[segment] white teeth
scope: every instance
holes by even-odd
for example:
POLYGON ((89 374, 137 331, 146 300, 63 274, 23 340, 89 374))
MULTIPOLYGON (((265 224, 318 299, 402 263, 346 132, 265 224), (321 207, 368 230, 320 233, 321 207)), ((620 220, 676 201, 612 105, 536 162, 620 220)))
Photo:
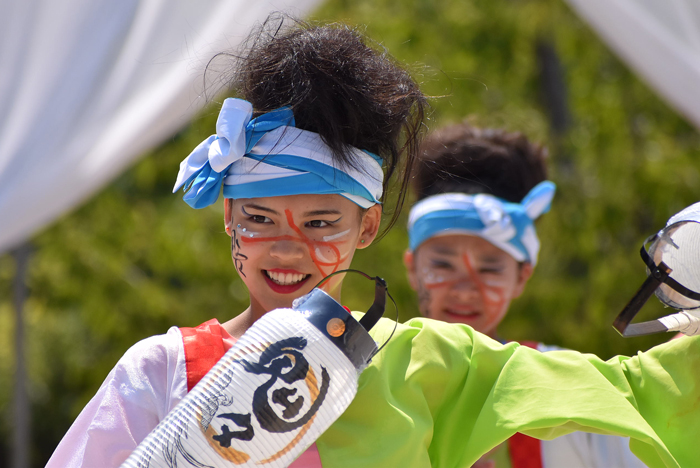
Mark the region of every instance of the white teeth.
POLYGON ((267 276, 271 279, 276 283, 282 285, 289 285, 297 283, 303 280, 307 275, 294 273, 281 273, 270 271, 266 271, 267 276))

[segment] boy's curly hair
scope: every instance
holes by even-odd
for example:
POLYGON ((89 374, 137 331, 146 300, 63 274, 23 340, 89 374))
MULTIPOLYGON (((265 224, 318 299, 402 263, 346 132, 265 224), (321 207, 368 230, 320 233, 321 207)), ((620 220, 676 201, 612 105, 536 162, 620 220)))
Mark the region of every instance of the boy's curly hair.
POLYGON ((547 150, 543 147, 530 142, 523 134, 510 132, 500 129, 486 129, 478 128, 463 123, 445 127, 434 132, 428 136, 420 147, 415 163, 413 185, 418 199, 441 193, 457 192, 470 194, 487 193, 511 202, 520 202, 533 187, 547 178, 546 158, 547 150))

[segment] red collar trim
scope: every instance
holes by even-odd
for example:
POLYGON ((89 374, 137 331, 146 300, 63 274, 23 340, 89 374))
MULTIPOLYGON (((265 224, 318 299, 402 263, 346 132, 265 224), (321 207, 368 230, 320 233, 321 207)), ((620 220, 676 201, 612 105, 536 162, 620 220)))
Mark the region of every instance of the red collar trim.
POLYGON ((212 319, 194 328, 186 327, 180 328, 183 339, 186 366, 188 393, 201 379, 218 361, 231 346, 235 340, 221 325, 217 319, 212 319))

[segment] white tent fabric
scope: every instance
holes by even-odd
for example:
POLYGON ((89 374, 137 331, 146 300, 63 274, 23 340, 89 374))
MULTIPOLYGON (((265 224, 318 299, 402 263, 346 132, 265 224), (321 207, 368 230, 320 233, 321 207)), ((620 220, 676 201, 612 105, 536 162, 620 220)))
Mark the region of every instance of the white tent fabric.
POLYGON ((696 0, 567 0, 574 10, 591 25, 612 49, 673 107, 700 130, 700 2, 696 0))
POLYGON ((122 171, 139 156, 183 127, 205 101, 200 96, 204 67, 213 54, 236 47, 255 24, 262 22, 272 11, 283 11, 302 17, 321 0, 110 0, 0 0, 0 252, 13 247, 85 199, 122 171))

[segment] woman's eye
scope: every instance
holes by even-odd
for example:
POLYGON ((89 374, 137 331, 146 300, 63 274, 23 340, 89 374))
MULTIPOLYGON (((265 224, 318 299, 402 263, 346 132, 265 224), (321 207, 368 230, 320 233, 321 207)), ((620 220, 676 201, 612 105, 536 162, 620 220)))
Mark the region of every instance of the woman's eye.
POLYGON ((479 273, 484 274, 501 274, 503 270, 502 268, 481 268, 480 270, 479 268, 479 273))
POLYGON ((265 223, 269 223, 271 222, 270 218, 267 217, 262 215, 251 215, 250 218, 254 223, 258 223, 260 224, 265 223))
POLYGON ((308 227, 316 228, 320 228, 325 227, 331 225, 327 222, 322 220, 313 220, 306 223, 308 227))
POLYGON ((451 270, 454 268, 453 265, 447 262, 438 261, 434 261, 430 263, 432 267, 438 269, 443 269, 447 270, 447 269, 451 270))

